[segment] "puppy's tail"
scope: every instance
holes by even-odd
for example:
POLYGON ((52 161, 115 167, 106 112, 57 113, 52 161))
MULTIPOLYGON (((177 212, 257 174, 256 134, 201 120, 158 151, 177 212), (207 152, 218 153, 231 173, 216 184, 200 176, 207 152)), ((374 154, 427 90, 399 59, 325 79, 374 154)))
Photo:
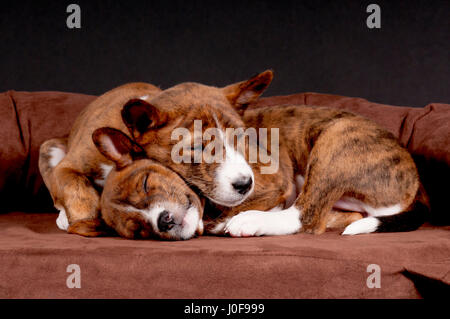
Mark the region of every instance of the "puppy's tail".
POLYGON ((355 222, 346 227, 342 235, 351 235, 376 232, 405 232, 415 230, 421 226, 427 219, 430 211, 429 200, 427 195, 422 185, 420 186, 414 201, 407 210, 394 215, 374 217, 366 217, 355 222))

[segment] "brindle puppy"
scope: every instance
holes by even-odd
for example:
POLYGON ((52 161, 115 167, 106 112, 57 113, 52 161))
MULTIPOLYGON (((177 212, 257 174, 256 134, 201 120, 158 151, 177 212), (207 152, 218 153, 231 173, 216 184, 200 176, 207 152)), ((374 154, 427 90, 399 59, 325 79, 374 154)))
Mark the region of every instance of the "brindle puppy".
POLYGON ((122 111, 122 117, 132 136, 145 150, 149 157, 163 163, 179 174, 202 195, 228 212, 223 220, 246 209, 266 210, 277 206, 284 201, 280 193, 289 192, 296 179, 302 184, 300 194, 291 207, 277 212, 248 211, 232 218, 222 229, 234 236, 295 233, 299 230, 319 234, 325 231, 328 220, 327 215, 333 207, 362 212, 370 216, 352 223, 343 234, 353 234, 377 231, 403 231, 415 229, 423 223, 428 207, 427 198, 420 186, 416 167, 409 153, 399 145, 394 136, 368 119, 350 113, 332 109, 301 106, 283 106, 257 109, 245 112, 242 119, 238 112, 242 114, 248 104, 253 103, 271 82, 273 75, 271 71, 266 71, 246 81, 219 88, 193 83, 184 83, 159 93, 145 101, 133 100, 126 104, 122 111), (269 128, 279 128, 280 136, 278 157, 280 168, 278 177, 281 182, 280 188, 261 196, 261 191, 252 191, 264 178, 256 176, 242 155, 233 148, 233 141, 224 132, 225 128, 246 127, 269 128), (173 149, 178 141, 172 139, 172 132, 179 127, 185 128, 194 138, 188 142, 195 149, 194 120, 202 120, 202 135, 210 127, 223 132, 214 137, 223 141, 224 161, 217 163, 175 163, 171 157, 173 149), (263 198, 267 206, 256 203, 263 198))
MULTIPOLYGON (((115 168, 111 170, 102 187, 97 187, 100 194, 101 216, 95 220, 95 227, 90 227, 86 229, 78 229, 79 232, 88 232, 89 236, 101 236, 117 234, 128 239, 138 239, 149 238, 173 240, 186 240, 203 233, 203 222, 201 218, 203 210, 203 202, 184 182, 177 174, 158 163, 146 158, 143 149, 132 141, 121 131, 106 127, 95 130, 93 134, 94 143, 103 156, 115 164, 115 168)), ((40 165, 43 178, 50 190, 54 184, 54 167, 58 164, 54 159, 63 159, 67 151, 67 138, 54 138, 43 143, 40 153, 40 165)), ((273 175, 262 175, 271 187, 260 188, 260 179, 256 178, 257 183, 255 190, 261 189, 259 200, 249 200, 236 207, 236 212, 245 209, 265 209, 274 203, 266 201, 273 199, 273 192, 279 185, 273 175)), ((204 217, 206 234, 224 234, 224 217, 233 215, 229 208, 222 207, 221 218, 212 218, 213 211, 208 207, 209 214, 204 217)), ((362 217, 357 213, 339 214, 330 211, 328 227, 333 228, 341 228, 362 217)), ((66 230, 69 225, 65 211, 61 210, 57 219, 57 224, 60 229, 66 230)), ((77 223, 77 227, 82 227, 83 223, 77 223)), ((287 193, 280 190, 280 194, 287 193)))
POLYGON ((125 103, 133 98, 145 99, 162 90, 152 85, 145 83, 128 83, 107 92, 90 103, 78 116, 63 147, 65 151, 61 152, 60 148, 44 147, 45 151, 41 152, 42 158, 40 170, 43 177, 49 168, 48 163, 50 163, 53 178, 49 178, 47 185, 57 209, 64 212, 68 224, 66 228, 69 233, 74 233, 85 236, 97 236, 98 219, 100 211, 100 199, 98 189, 102 187, 106 177, 113 167, 113 163, 100 154, 92 140, 92 133, 98 128, 106 126, 115 128, 124 131, 128 131, 120 115, 120 111, 125 103))
MULTIPOLYGON (((271 224, 273 219, 284 218, 290 227, 276 233, 291 233, 301 229, 306 232, 320 234, 326 229, 327 221, 326 214, 333 208, 355 211, 364 213, 369 216, 348 226, 343 233, 348 235, 373 232, 405 231, 417 229, 424 221, 429 208, 428 199, 421 185, 415 164, 411 156, 405 148, 401 147, 393 135, 370 120, 345 111, 320 107, 314 107, 294 105, 285 105, 248 110, 242 114, 247 127, 280 128, 279 159, 289 170, 283 174, 285 180, 295 179, 300 182, 301 192, 293 206, 270 216, 257 211, 247 212, 235 217, 227 226, 226 230, 235 235, 242 233, 250 234, 256 231, 260 234, 269 234, 275 231, 271 224), (300 217, 301 223, 295 223, 300 217)), ((239 111, 244 112, 245 107, 241 107, 239 111)))
MULTIPOLYGON (((160 164, 146 158, 143 150, 121 131, 110 128, 99 128, 93 132, 93 140, 100 153, 115 165, 106 178, 103 189, 99 186, 101 212, 101 216, 92 221, 86 229, 75 229, 75 233, 86 233, 90 236, 97 236, 113 234, 112 230, 123 237, 132 239, 139 238, 153 238, 171 240, 186 240, 203 233, 202 213, 203 208, 199 198, 184 182, 177 174, 160 164)), ((40 155, 40 165, 43 178, 50 191, 55 179, 54 169, 58 163, 54 161, 54 153, 59 152, 59 159, 62 159, 67 151, 67 139, 51 139, 42 144, 40 155)), ((61 210, 56 223, 60 229, 67 230, 69 224, 65 211, 61 210)), ((84 223, 76 223, 78 228, 83 227, 84 223)))

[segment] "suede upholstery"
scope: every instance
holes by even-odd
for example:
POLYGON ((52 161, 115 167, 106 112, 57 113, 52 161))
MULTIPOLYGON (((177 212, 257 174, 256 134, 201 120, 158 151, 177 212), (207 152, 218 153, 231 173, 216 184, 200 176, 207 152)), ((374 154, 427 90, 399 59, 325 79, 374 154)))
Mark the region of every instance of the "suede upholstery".
POLYGON ((280 104, 300 104, 335 107, 351 111, 372 119, 391 131, 412 154, 419 168, 421 179, 431 198, 432 212, 428 223, 416 231, 404 233, 375 234, 343 237, 336 231, 330 231, 320 236, 301 234, 287 236, 252 238, 236 238, 205 236, 182 242, 165 242, 150 240, 128 240, 116 237, 102 238, 85 238, 60 231, 55 224, 57 214, 37 168, 39 145, 47 139, 68 134, 77 115, 95 96, 58 92, 23 92, 9 91, 0 94, 0 198, 1 202, 0 227, 0 271, 6 279, 0 283, 0 298, 306 298, 417 298, 450 284, 450 236, 448 198, 448 186, 441 182, 450 180, 450 105, 433 103, 421 108, 400 107, 373 103, 363 99, 315 93, 263 98, 250 108, 280 104), (82 289, 69 289, 66 285, 68 264, 79 264, 82 272, 82 289), (367 288, 366 281, 368 275, 367 266, 371 264, 378 264, 381 270, 381 288, 367 288), (417 278, 426 278, 428 285, 418 287, 417 278))

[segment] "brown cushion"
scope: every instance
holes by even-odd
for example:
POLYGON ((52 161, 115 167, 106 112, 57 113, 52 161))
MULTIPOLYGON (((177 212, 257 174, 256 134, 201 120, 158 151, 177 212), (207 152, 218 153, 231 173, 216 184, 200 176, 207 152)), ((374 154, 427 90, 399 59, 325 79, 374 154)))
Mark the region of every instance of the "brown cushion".
POLYGON ((392 106, 370 102, 364 99, 360 98, 347 97, 335 95, 311 93, 302 93, 293 95, 263 98, 253 107, 278 105, 283 104, 291 104, 333 107, 350 111, 368 117, 392 132, 395 136, 399 137, 402 144, 405 145, 404 139, 408 139, 413 127, 410 122, 413 122, 424 113, 424 109, 399 106, 392 106), (409 120, 405 121, 407 117, 409 120))
POLYGON ((230 238, 207 236, 180 242, 164 242, 153 240, 130 240, 112 237, 87 238, 68 234, 58 229, 55 224, 56 214, 9 213, 0 215, 0 273, 7 275, 0 285, 0 298, 239 298, 418 298, 421 294, 432 293, 439 285, 450 284, 450 275, 448 271, 448 257, 450 253, 450 227, 436 227, 424 226, 413 232, 359 235, 351 237, 342 237, 335 231, 318 236, 303 234, 246 238, 230 238), (70 274, 66 270, 69 264, 79 264, 81 272, 81 289, 68 289, 65 282, 70 274), (366 270, 370 264, 380 265, 381 288, 368 288, 366 282, 371 273, 366 270), (405 270, 425 277, 431 283, 417 291, 413 282, 404 275, 405 270))
POLYGON ((67 135, 78 113, 96 97, 80 94, 57 92, 23 92, 9 91, 0 94, 0 135, 2 139, 0 146, 1 161, 0 166, 0 199, 2 212, 9 211, 13 209, 29 210, 36 211, 48 209, 53 206, 38 170, 38 162, 39 148, 42 142, 50 138, 67 135))
MULTIPOLYGON (((56 214, 21 213, 0 214, 0 273, 8 273, 8 279, 0 284, 0 298, 237 298, 415 298, 438 291, 440 286, 450 284, 448 265, 450 228, 425 225, 415 232, 360 235, 353 237, 341 237, 337 231, 328 232, 318 237, 305 234, 256 238, 223 238, 206 236, 182 242, 140 241, 117 238, 86 238, 61 232, 55 225, 56 214), (70 274, 66 270, 69 264, 78 264, 81 269, 82 289, 68 289, 65 282, 70 274), (366 267, 373 263, 381 267, 381 288, 369 289, 365 283, 369 274, 366 267), (422 278, 427 284, 419 290, 419 281, 412 277, 422 278)), ((76 116, 94 97, 85 95, 57 92, 41 92, 31 93, 10 91, 0 95, 1 135, 0 192, 3 211, 16 211, 25 207, 30 210, 47 212, 51 201, 37 170, 37 156, 40 144, 46 139, 67 134, 76 116)), ((422 179, 427 181, 434 203, 433 210, 439 212, 441 217, 448 212, 446 186, 440 187, 438 180, 449 181, 449 105, 432 104, 422 109, 381 105, 361 99, 309 93, 290 96, 264 98, 257 105, 292 104, 326 105, 348 109, 371 118, 392 131, 419 159, 422 179)))

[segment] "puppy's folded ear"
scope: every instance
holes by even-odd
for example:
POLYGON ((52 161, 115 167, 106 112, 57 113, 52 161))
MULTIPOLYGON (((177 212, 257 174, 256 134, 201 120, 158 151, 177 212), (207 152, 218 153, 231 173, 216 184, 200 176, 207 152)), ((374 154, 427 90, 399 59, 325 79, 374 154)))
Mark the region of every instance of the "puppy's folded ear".
POLYGON ((243 111, 251 103, 255 102, 264 91, 270 84, 273 78, 273 70, 267 70, 253 77, 246 81, 240 82, 233 84, 227 86, 222 89, 224 94, 237 111, 243 111))
POLYGON ((157 109, 157 108, 145 101, 140 99, 132 99, 126 103, 122 109, 121 114, 123 121, 129 130, 132 136, 135 140, 140 138, 144 133, 151 129, 159 127, 165 122, 165 118, 164 114, 157 109))
POLYGON ((121 131, 113 128, 105 127, 94 130, 92 136, 93 142, 102 155, 115 163, 118 170, 119 170, 131 164, 136 159, 145 157, 145 152, 142 147, 133 141, 125 134, 121 131))

